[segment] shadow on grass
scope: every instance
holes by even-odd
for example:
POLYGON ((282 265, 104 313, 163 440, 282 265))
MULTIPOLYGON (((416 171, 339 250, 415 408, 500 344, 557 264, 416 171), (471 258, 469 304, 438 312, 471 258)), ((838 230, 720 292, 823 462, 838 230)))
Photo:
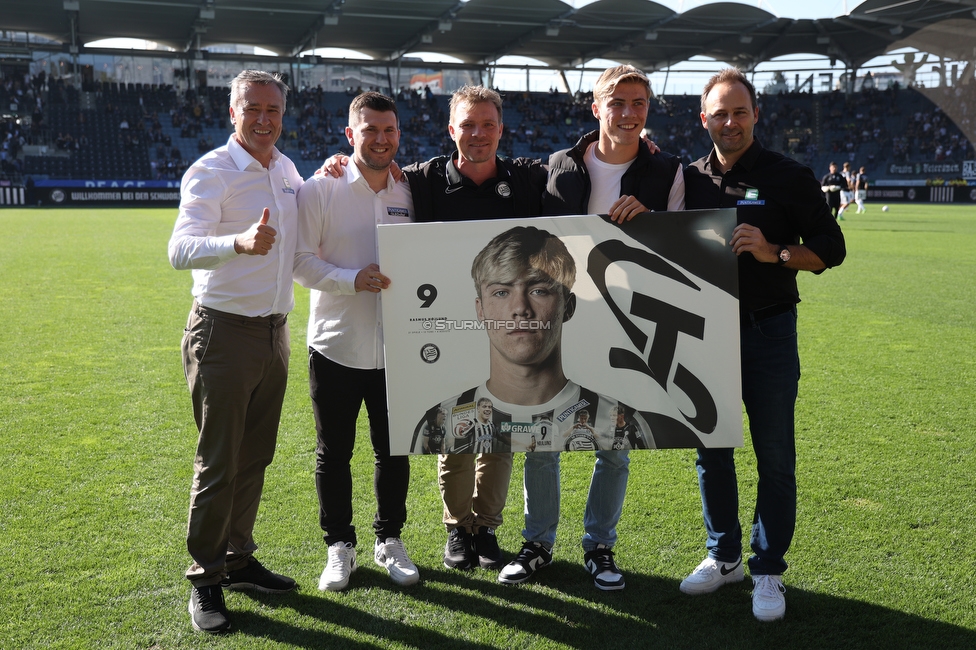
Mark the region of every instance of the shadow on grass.
POLYGON ((257 612, 233 612, 233 622, 238 633, 308 648, 339 647, 365 650, 385 643, 424 648, 533 648, 562 647, 583 649, 594 648, 836 648, 853 649, 976 648, 975 631, 848 599, 788 587, 786 620, 761 624, 751 615, 751 581, 724 587, 714 594, 692 597, 679 593, 677 580, 628 573, 626 590, 605 593, 595 589, 588 574, 578 564, 558 561, 538 574, 532 583, 514 587, 483 579, 488 572, 466 574, 423 567, 421 584, 403 590, 392 586, 384 573, 359 570, 348 593, 324 595, 313 590, 280 596, 249 595, 270 608, 286 608, 316 621, 316 629, 303 628, 257 612), (379 641, 353 641, 357 634, 369 635, 379 641))

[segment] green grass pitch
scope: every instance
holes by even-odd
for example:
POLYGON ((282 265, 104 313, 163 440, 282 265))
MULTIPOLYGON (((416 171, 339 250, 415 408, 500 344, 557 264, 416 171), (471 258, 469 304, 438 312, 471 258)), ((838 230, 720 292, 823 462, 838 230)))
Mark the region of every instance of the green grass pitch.
MULTIPOLYGON (((361 567, 346 593, 320 593, 315 587, 326 558, 314 491, 314 438, 304 348, 308 293, 298 288, 291 322, 294 352, 276 459, 269 471, 256 532, 262 562, 299 580, 301 590, 284 596, 227 595, 235 632, 219 639, 193 632, 188 619, 184 532, 196 435, 179 358, 179 343, 190 303, 190 273, 171 270, 165 253, 176 210, 0 210, 0 314, 4 323, 0 354, 0 648, 470 648, 975 648, 976 627, 976 207, 894 205, 886 214, 873 204, 842 223, 849 244, 846 263, 821 275, 801 273, 800 338, 803 374, 797 412, 799 520, 787 575, 787 619, 764 625, 751 617, 749 582, 694 599, 678 592, 678 583, 703 557, 703 533, 692 450, 634 453, 616 559, 628 577, 624 592, 600 593, 582 567, 581 520, 592 460, 586 453, 563 456, 563 510, 555 563, 530 584, 512 588, 498 585, 490 572, 454 573, 440 564, 444 540, 434 458, 414 458, 405 542, 423 576, 415 588, 398 589, 371 560, 372 472, 368 436, 361 434, 354 461, 361 567)), ((521 461, 517 455, 505 525, 497 531, 509 556, 521 544, 521 461)), ((738 455, 743 523, 750 523, 756 481, 749 443, 738 455)))

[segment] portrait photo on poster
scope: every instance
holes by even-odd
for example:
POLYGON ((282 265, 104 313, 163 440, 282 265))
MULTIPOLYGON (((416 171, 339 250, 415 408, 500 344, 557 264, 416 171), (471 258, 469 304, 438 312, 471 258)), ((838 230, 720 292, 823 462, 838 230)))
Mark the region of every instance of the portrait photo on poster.
POLYGON ((413 454, 571 451, 742 446, 737 263, 729 243, 736 220, 734 209, 646 213, 619 226, 600 214, 461 222, 379 225, 379 264, 392 283, 381 296, 392 454, 413 454))

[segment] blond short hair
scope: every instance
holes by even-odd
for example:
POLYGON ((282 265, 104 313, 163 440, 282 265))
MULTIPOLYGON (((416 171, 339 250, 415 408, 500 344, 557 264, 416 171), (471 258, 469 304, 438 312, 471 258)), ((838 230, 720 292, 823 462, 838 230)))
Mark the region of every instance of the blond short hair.
POLYGON ((478 254, 473 262, 471 272, 479 300, 483 285, 494 282, 509 283, 525 275, 532 281, 542 281, 560 287, 567 301, 576 278, 576 267, 574 259, 562 241, 547 231, 532 227, 518 226, 495 236, 478 254))
POLYGON ((595 83, 593 93, 594 101, 598 103, 611 95, 619 84, 626 83, 638 83, 644 87, 649 98, 651 94, 650 83, 644 72, 631 65, 620 65, 605 70, 595 83))

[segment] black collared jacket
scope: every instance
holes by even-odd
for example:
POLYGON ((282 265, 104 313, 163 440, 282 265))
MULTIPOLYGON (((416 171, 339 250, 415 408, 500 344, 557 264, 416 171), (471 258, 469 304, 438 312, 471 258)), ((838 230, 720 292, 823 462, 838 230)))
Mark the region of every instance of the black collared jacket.
POLYGON ((511 159, 496 158, 497 176, 478 185, 460 173, 455 162, 458 153, 454 152, 451 156, 440 156, 423 163, 414 164, 402 169, 410 185, 417 222, 452 221, 539 216, 541 212, 541 200, 546 180, 546 168, 540 161, 525 158, 511 159))

